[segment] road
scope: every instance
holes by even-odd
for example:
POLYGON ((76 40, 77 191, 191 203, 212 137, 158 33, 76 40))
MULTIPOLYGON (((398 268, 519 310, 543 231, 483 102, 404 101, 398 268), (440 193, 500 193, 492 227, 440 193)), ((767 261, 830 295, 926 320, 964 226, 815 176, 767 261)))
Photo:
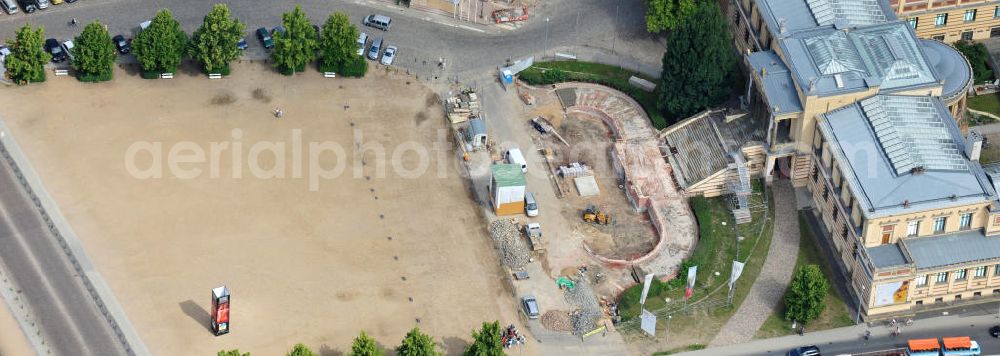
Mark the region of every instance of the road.
POLYGON ((0 162, 0 209, 0 260, 5 273, 19 289, 15 291, 21 302, 25 303, 33 320, 41 325, 42 339, 46 341, 46 345, 55 355, 125 355, 125 351, 87 291, 81 279, 53 235, 49 231, 45 222, 14 176, 10 166, 5 162, 0 162))
MULTIPOLYGON (((395 45, 399 48, 395 65, 429 78, 436 76, 469 83, 489 77, 509 57, 516 59, 532 55, 553 54, 556 50, 578 52, 582 58, 613 62, 655 75, 664 47, 645 31, 643 19, 644 13, 641 0, 619 0, 617 6, 609 6, 605 0, 545 0, 533 13, 534 18, 515 31, 501 30, 496 27, 459 21, 446 17, 403 8, 376 0, 297 0, 315 23, 322 23, 331 11, 343 11, 356 21, 360 29, 375 37, 383 36, 388 45, 395 45), (387 32, 361 26, 362 17, 373 12, 385 13, 393 17, 392 29, 387 32), (446 65, 442 71, 437 65, 438 58, 444 58, 446 65)), ((86 0, 71 4, 58 5, 29 14, 0 15, 0 38, 11 38, 17 28, 27 23, 44 26, 47 37, 66 39, 77 35, 83 26, 69 27, 69 20, 74 17, 84 24, 96 19, 108 25, 111 34, 123 33, 130 38, 140 22, 150 19, 158 8, 169 8, 188 33, 200 26, 203 17, 215 1, 189 0, 157 0, 140 2, 123 0, 86 0)), ((291 10, 292 5, 275 6, 276 2, 261 0, 227 1, 234 16, 246 23, 249 48, 244 57, 248 59, 266 58, 266 53, 252 33, 258 27, 272 28, 280 24, 281 13, 291 10)))
POLYGON ((795 335, 754 341, 747 343, 686 353, 682 355, 783 355, 792 348, 807 345, 817 345, 823 354, 834 355, 877 351, 903 347, 908 339, 937 338, 956 336, 968 336, 979 343, 984 355, 993 355, 1000 354, 1000 339, 994 338, 987 333, 990 326, 1000 323, 997 317, 998 303, 987 303, 982 305, 963 307, 964 311, 954 311, 948 316, 919 315, 912 325, 901 327, 901 336, 895 337, 890 336, 891 328, 884 324, 873 326, 869 329, 872 335, 867 343, 861 338, 867 327, 863 325, 813 332, 807 332, 802 336, 795 335))

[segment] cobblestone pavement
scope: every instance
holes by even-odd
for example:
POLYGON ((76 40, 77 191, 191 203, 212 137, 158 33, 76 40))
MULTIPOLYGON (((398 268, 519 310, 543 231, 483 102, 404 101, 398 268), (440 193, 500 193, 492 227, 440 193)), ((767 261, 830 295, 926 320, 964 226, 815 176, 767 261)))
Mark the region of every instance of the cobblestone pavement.
POLYGON ((728 345, 747 342, 751 340, 756 332, 777 307, 790 281, 797 257, 800 238, 794 191, 789 180, 780 180, 773 183, 773 193, 776 209, 774 231, 766 261, 750 292, 737 311, 710 343, 711 347, 728 345))

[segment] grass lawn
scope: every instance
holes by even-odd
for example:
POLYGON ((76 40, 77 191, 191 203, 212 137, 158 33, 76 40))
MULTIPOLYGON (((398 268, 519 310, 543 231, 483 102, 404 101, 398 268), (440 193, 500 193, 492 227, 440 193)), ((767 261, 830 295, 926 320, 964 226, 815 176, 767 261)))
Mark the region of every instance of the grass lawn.
MULTIPOLYGON (((824 300, 826 307, 819 318, 806 324, 807 331, 815 331, 854 325, 852 317, 843 298, 834 284, 833 271, 829 261, 824 258, 817 245, 818 241, 802 214, 800 211, 799 221, 800 229, 800 245, 795 269, 798 270, 802 266, 809 264, 819 265, 830 282, 830 287, 824 300)), ((755 335, 755 338, 768 338, 793 334, 795 330, 790 329, 791 323, 784 320, 784 304, 779 306, 777 312, 769 317, 755 335)))
POLYGON ((993 93, 995 94, 990 94, 975 96, 969 96, 967 104, 969 108, 990 113, 995 115, 1000 116, 1000 94, 993 93))
MULTIPOLYGON (((699 224, 699 242, 688 263, 699 266, 693 296, 688 302, 687 308, 683 308, 684 282, 655 282, 646 301, 645 308, 659 315, 658 339, 667 335, 668 342, 662 345, 677 347, 688 347, 694 344, 707 344, 735 311, 746 296, 762 267, 770 245, 773 226, 773 201, 768 190, 767 197, 770 215, 765 217, 763 209, 753 211, 753 222, 734 227, 734 222, 729 207, 729 197, 704 198, 700 197, 692 198, 690 202, 699 224), (737 282, 732 306, 724 305, 728 292, 727 284, 732 262, 736 256, 736 236, 744 236, 745 240, 740 243, 740 260, 746 263, 742 276, 737 282), (672 316, 668 321, 666 315, 672 316)), ((637 301, 643 285, 638 285, 626 290, 620 302, 619 307, 624 320, 636 317, 641 311, 637 301)), ((764 185, 759 181, 754 181, 754 190, 760 192, 764 185)), ((759 203, 764 195, 756 194, 753 199, 759 203)))
POLYGON ((674 354, 685 352, 692 351, 702 350, 706 348, 706 345, 702 344, 693 344, 685 346, 665 351, 662 351, 653 353, 653 356, 669 355, 674 354))
POLYGON ((541 85, 567 81, 578 81, 593 82, 609 86, 626 93, 641 105, 657 129, 662 129, 667 126, 667 122, 660 114, 656 107, 657 94, 653 92, 647 92, 632 86, 628 81, 631 76, 636 76, 650 81, 659 86, 659 79, 649 77, 639 73, 623 69, 616 66, 588 62, 568 61, 550 61, 548 62, 537 62, 531 67, 519 73, 519 78, 532 85, 541 85), (548 70, 558 70, 565 73, 565 77, 546 77, 541 74, 548 70))

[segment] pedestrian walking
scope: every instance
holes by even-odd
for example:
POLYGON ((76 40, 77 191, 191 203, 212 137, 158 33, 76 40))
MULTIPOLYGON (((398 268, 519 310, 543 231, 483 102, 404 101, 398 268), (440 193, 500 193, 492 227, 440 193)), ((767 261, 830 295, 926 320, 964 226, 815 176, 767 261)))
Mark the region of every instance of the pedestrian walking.
POLYGON ((863 336, 866 342, 870 339, 871 332, 869 331, 871 330, 866 330, 863 336))
POLYGON ((799 336, 804 336, 804 325, 800 327, 798 331, 799 336))

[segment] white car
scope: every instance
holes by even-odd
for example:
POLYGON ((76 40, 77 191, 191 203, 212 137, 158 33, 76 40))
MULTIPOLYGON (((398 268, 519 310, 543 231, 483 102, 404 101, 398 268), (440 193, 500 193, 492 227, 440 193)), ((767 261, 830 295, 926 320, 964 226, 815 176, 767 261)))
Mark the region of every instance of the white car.
POLYGON ((2 45, 0 45, 0 62, 3 62, 7 56, 11 54, 11 50, 7 47, 2 45))
POLYGON ((395 46, 388 46, 383 54, 383 56, 380 62, 384 65, 388 66, 391 65, 395 56, 397 49, 395 46))
POLYGON ((67 40, 63 42, 62 41, 62 46, 71 60, 73 59, 72 54, 72 49, 74 46, 74 44, 72 40, 67 40))

